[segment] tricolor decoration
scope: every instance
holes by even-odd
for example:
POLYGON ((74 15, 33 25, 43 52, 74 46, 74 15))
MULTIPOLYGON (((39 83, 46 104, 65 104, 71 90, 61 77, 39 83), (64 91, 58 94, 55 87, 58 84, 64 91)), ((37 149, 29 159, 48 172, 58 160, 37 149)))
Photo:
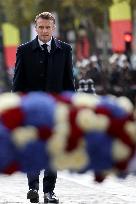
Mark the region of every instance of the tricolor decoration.
POLYGON ((5 60, 7 68, 14 68, 15 64, 16 52, 17 47, 20 43, 20 33, 18 28, 14 25, 6 22, 2 24, 3 41, 4 50, 5 60))
POLYGON ((125 33, 132 33, 132 23, 131 10, 129 2, 129 0, 125 0, 121 1, 117 0, 113 0, 113 5, 111 6, 109 10, 110 26, 111 32, 112 48, 113 52, 117 52, 121 53, 125 51, 125 41, 124 39, 125 33))
POLYGON ((26 172, 33 172, 37 170, 50 169, 62 170, 67 169, 74 172, 83 173, 89 170, 95 172, 95 179, 99 182, 103 181, 103 180, 107 174, 112 173, 118 176, 123 176, 128 174, 131 172, 136 173, 136 156, 135 152, 136 148, 136 122, 134 108, 129 99, 125 97, 105 96, 99 96, 83 93, 64 92, 61 94, 55 94, 53 95, 42 92, 31 92, 27 94, 15 93, 4 93, 0 95, 0 173, 11 174, 17 171, 26 172))

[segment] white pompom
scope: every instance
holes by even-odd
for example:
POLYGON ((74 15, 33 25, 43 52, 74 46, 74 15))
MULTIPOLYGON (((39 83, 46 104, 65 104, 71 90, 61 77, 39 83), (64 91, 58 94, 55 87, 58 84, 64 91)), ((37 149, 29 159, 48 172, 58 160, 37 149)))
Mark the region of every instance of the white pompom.
POLYGON ((62 124, 57 124, 54 129, 52 136, 49 138, 48 143, 48 148, 49 152, 53 155, 63 152, 67 144, 67 139, 70 132, 69 123, 60 123, 62 124))
POLYGON ((14 130, 13 129, 12 135, 12 139, 15 145, 19 147, 24 147, 27 143, 37 140, 38 136, 38 133, 36 128, 32 126, 28 126, 26 127, 19 127, 14 130))
POLYGON ((56 110, 55 108, 54 118, 56 123, 61 123, 68 120, 69 109, 68 105, 67 105, 63 103, 57 103, 56 110))
POLYGON ((112 149, 113 158, 118 161, 126 159, 130 156, 131 151, 129 147, 120 141, 118 140, 116 140, 113 142, 112 149))
POLYGON ((128 121, 128 122, 125 123, 124 128, 126 132, 127 132, 134 143, 136 143, 136 123, 128 121))
POLYGON ((132 102, 126 97, 124 96, 122 96, 117 99, 117 103, 123 108, 124 108, 124 111, 125 109, 128 113, 132 113, 134 109, 132 102))
POLYGON ((85 93, 78 93, 74 95, 73 94, 72 101, 73 105, 75 105, 77 107, 84 106, 88 107, 95 108, 99 102, 99 98, 98 96, 85 93))
POLYGON ((66 152, 66 151, 61 154, 57 155, 53 159, 53 167, 56 169, 63 170, 65 169, 80 170, 85 167, 88 163, 89 162, 90 162, 88 158, 88 156, 85 150, 82 145, 78 145, 80 146, 78 147, 74 150, 70 152, 66 152))
POLYGON ((78 114, 77 113, 76 121, 79 127, 83 129, 85 131, 89 131, 94 129, 100 131, 105 131, 109 125, 109 120, 107 116, 100 114, 96 114, 92 111, 89 109, 82 109, 84 110, 80 110, 78 114))
POLYGON ((21 97, 15 93, 4 93, 0 95, 0 113, 8 109, 14 108, 20 105, 21 99, 21 97))

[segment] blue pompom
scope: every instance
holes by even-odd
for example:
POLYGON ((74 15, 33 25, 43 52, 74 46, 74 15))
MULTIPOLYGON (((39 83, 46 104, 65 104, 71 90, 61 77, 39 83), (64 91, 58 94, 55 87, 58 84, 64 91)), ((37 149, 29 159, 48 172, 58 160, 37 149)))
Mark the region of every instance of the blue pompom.
POLYGON ((14 145, 12 144, 11 139, 10 131, 1 124, 0 125, 0 171, 2 171, 7 166, 15 160, 16 156, 14 145))
POLYGON ((45 148, 45 143, 42 141, 38 141, 34 142, 30 142, 23 148, 19 150, 18 151, 18 160, 20 163, 22 172, 25 172, 32 173, 36 171, 39 171, 45 168, 49 168, 49 156, 47 150, 47 148, 45 148))
POLYGON ((24 124, 27 125, 31 125, 39 127, 40 126, 46 126, 50 128, 53 127, 54 123, 54 111, 56 107, 55 99, 51 96, 41 92, 35 93, 37 92, 31 92, 31 93, 27 95, 22 97, 21 107, 22 109, 25 113, 25 119, 24 124))
POLYGON ((107 169, 112 168, 113 164, 113 162, 111 152, 112 144, 112 140, 108 135, 107 137, 106 133, 94 131, 95 132, 88 133, 85 135, 86 143, 86 149, 90 158, 90 164, 88 168, 95 170, 103 170, 107 169))
POLYGON ((101 106, 106 107, 106 109, 108 109, 111 113, 112 116, 115 117, 119 118, 126 117, 128 114, 122 107, 118 105, 117 100, 117 99, 115 100, 113 99, 109 96, 102 96, 101 95, 100 100, 98 107, 101 106))

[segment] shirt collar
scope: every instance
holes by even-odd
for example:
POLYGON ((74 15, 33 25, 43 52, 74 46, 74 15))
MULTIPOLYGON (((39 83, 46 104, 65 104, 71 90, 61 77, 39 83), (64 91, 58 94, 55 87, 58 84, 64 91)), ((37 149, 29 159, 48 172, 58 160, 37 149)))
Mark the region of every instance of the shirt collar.
MULTIPOLYGON (((47 47, 47 49, 50 54, 51 49, 51 45, 52 37, 51 40, 50 39, 47 43, 46 41, 47 47)), ((46 43, 44 43, 40 40, 39 39, 38 37, 38 41, 41 48, 43 49, 42 46, 44 44, 46 43)))
MULTIPOLYGON (((51 48, 53 53, 54 49, 58 48, 62 49, 61 43, 62 42, 56 39, 57 38, 52 37, 51 39, 51 43, 50 48, 48 45, 47 49, 48 49, 50 53, 51 50, 51 48)), ((38 50, 40 46, 41 48, 42 50, 42 48, 39 42, 38 37, 37 35, 36 37, 33 41, 32 39, 32 46, 33 50, 37 49, 38 47, 38 50)), ((42 43, 43 45, 43 42, 42 43)))
MULTIPOLYGON (((38 41, 40 46, 44 44, 46 44, 43 42, 38 38, 38 41)), ((51 41, 50 39, 48 42, 45 43, 49 46, 50 48, 51 44, 52 39, 51 37, 51 41)))

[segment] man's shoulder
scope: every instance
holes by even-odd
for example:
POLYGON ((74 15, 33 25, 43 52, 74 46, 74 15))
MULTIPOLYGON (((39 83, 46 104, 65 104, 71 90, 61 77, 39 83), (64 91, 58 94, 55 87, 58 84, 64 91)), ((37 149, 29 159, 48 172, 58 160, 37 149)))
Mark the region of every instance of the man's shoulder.
POLYGON ((58 39, 54 39, 58 42, 56 43, 59 44, 62 49, 70 49, 71 50, 72 49, 71 45, 65 42, 58 39))
POLYGON ((37 39, 37 38, 34 39, 28 42, 22 44, 18 46, 18 50, 21 51, 26 52, 24 51, 28 52, 26 51, 30 52, 28 51, 33 50, 39 47, 39 45, 37 39))
POLYGON ((34 41, 35 40, 31 40, 31 41, 24 43, 23 43, 17 47, 20 49, 26 49, 31 47, 34 41))

